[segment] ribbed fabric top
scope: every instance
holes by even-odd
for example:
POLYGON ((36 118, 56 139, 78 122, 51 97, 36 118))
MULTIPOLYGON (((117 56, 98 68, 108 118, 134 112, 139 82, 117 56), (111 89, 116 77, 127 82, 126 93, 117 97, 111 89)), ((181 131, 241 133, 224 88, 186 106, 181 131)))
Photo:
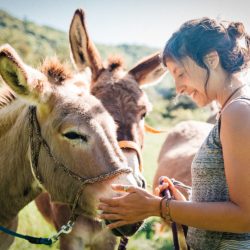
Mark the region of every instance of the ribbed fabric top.
MULTIPOLYGON (((220 140, 220 118, 211 131, 194 158, 191 169, 192 169, 192 196, 191 200, 195 202, 214 202, 229 201, 229 193, 225 175, 221 141, 220 140)), ((208 231, 189 227, 188 232, 187 242, 190 247, 195 250, 216 250, 223 240, 225 240, 250 241, 250 233, 237 234, 235 233, 220 232, 208 231)), ((236 99, 247 99, 242 97, 236 99)), ((247 102, 249 103, 249 98, 247 102)))

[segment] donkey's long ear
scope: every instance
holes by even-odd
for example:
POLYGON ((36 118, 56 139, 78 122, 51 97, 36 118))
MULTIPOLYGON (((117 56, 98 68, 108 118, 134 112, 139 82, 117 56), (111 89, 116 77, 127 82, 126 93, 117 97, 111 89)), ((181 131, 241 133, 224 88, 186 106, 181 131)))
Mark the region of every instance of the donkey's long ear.
POLYGON ((92 41, 89 37, 86 27, 85 20, 85 15, 83 9, 77 9, 74 15, 70 26, 69 37, 71 49, 72 57, 77 69, 80 71, 84 70, 88 66, 91 68, 93 81, 97 78, 100 72, 103 67, 101 58, 99 53, 97 49, 92 41))
POLYGON ((161 80, 166 72, 166 67, 163 66, 161 58, 160 53, 158 52, 144 59, 140 62, 127 73, 131 74, 134 77, 139 84, 139 85, 143 85, 155 83, 161 80))
POLYGON ((0 47, 0 74, 6 84, 18 95, 26 99, 29 99, 34 102, 40 102, 43 95, 44 89, 43 79, 44 81, 45 76, 41 73, 24 64, 14 49, 10 45, 6 44, 0 47))

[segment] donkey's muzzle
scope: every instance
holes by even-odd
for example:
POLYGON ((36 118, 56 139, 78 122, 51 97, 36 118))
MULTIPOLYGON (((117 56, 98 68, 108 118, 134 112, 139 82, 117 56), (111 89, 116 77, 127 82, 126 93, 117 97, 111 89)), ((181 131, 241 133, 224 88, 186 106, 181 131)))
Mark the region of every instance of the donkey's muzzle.
MULTIPOLYGON (((134 235, 143 223, 143 221, 139 222, 136 222, 138 223, 126 225, 112 229, 112 233, 116 236, 130 236, 134 235)), ((110 224, 111 223, 115 221, 113 221, 105 220, 106 225, 110 224)))

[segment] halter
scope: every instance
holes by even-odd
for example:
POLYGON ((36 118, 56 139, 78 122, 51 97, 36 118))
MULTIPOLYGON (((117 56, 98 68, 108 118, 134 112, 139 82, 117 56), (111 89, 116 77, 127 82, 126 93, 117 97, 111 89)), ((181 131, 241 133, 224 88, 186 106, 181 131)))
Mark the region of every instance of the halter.
MULTIPOLYGON (((122 149, 131 149, 135 151, 137 155, 139 164, 139 169, 141 173, 143 170, 143 164, 142 157, 141 148, 137 143, 133 141, 121 140, 122 141, 118 141, 119 147, 122 149)), ((158 130, 146 124, 144 126, 144 130, 149 133, 156 134, 164 133, 167 131, 162 130, 158 130)), ((126 247, 128 243, 128 239, 126 236, 122 236, 120 239, 120 244, 119 242, 118 250, 126 250, 126 247)))
MULTIPOLYGON (((132 141, 122 140, 120 141, 118 141, 118 143, 121 149, 131 149, 135 151, 137 155, 139 163, 139 169, 141 173, 143 170, 143 165, 141 149, 136 142, 132 141)), ((144 126, 145 131, 149 133, 156 134, 165 133, 168 131, 162 130, 158 130, 146 124, 144 126)))
MULTIPOLYGON (((1 226, 0 227, 0 231, 13 236, 24 239, 28 241, 33 244, 38 244, 51 245, 58 240, 61 234, 66 234, 70 233, 74 225, 74 221, 76 220, 75 210, 79 199, 83 190, 84 186, 88 184, 92 184, 100 182, 107 180, 124 173, 130 173, 132 172, 131 168, 123 168, 119 169, 93 177, 87 178, 88 177, 83 177, 74 172, 61 163, 52 153, 49 146, 43 137, 42 138, 40 127, 36 115, 36 106, 29 106, 29 113, 28 111, 30 125, 29 130, 30 149, 31 159, 31 167, 33 171, 35 179, 41 184, 43 183, 42 177, 39 172, 38 165, 39 155, 41 146, 43 146, 47 153, 50 157, 55 163, 58 168, 62 169, 65 173, 81 183, 81 186, 78 191, 74 200, 71 211, 71 215, 69 221, 64 225, 60 229, 56 234, 49 238, 32 237, 32 236, 20 234, 1 226)), ((135 150, 137 154, 139 165, 140 173, 142 170, 142 157, 140 148, 135 142, 131 141, 120 141, 119 144, 120 148, 127 148, 135 150)), ((126 236, 122 236, 120 240, 119 250, 125 250, 128 242, 128 238, 126 236)), ((159 131, 145 125, 145 131, 153 133, 161 133, 166 131, 159 131)))
POLYGON ((118 141, 119 147, 122 149, 131 149, 135 151, 137 155, 139 163, 139 169, 141 173, 143 169, 142 162, 142 155, 141 150, 137 143, 133 142, 135 141, 131 141, 121 140, 123 141, 118 141))
MULTIPOLYGON (((35 176, 34 177, 38 180, 41 185, 43 182, 42 178, 39 172, 39 168, 38 164, 40 149, 43 146, 47 153, 54 162, 57 168, 61 169, 69 176, 73 178, 81 183, 81 185, 77 193, 72 206, 71 215, 69 220, 66 224, 62 226, 58 233, 50 238, 41 238, 31 237, 34 238, 33 242, 26 238, 28 240, 32 243, 39 244, 43 244, 50 245, 56 241, 57 241, 61 234, 65 233, 69 233, 72 229, 74 222, 76 218, 75 211, 77 204, 83 190, 84 186, 88 184, 92 184, 104 181, 125 173, 127 174, 132 172, 131 168, 124 168, 118 169, 93 177, 83 177, 74 172, 67 167, 58 160, 52 153, 49 146, 43 137, 42 138, 40 127, 36 115, 36 107, 30 105, 28 115, 29 113, 29 125, 30 123, 29 132, 30 147, 31 161, 31 166, 35 176)), ((15 236, 19 237, 18 235, 17 232, 15 236)))
POLYGON ((146 132, 154 134, 159 134, 168 132, 165 130, 159 130, 152 127, 147 124, 144 124, 144 128, 146 132))
POLYGON ((102 174, 95 177, 83 177, 74 172, 68 168, 57 159, 52 153, 49 146, 48 145, 44 138, 42 137, 39 124, 37 120, 36 113, 36 107, 30 105, 29 110, 29 116, 30 128, 29 132, 30 142, 31 160, 32 166, 35 176, 39 181, 42 185, 43 181, 38 170, 38 164, 39 154, 41 146, 43 146, 47 153, 50 157, 55 162, 56 166, 57 167, 61 169, 68 175, 80 182, 81 182, 81 186, 83 186, 87 184, 92 184, 103 181, 124 173, 130 173, 133 171, 129 168, 123 168, 114 170, 107 173, 102 174))

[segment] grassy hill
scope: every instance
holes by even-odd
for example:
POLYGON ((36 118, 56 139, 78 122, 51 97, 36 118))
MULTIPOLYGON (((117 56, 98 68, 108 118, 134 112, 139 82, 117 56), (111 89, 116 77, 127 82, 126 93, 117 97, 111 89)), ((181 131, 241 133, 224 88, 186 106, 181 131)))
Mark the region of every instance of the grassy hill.
MULTIPOLYGON (((26 63, 35 66, 39 65, 46 56, 54 56, 55 54, 62 60, 69 61, 70 55, 69 49, 68 34, 47 26, 40 26, 25 19, 21 20, 14 17, 2 10, 0 10, 0 44, 8 43, 16 49, 26 63)), ((147 118, 148 123, 155 126, 171 126, 182 120, 196 119, 197 120, 206 120, 209 114, 208 109, 198 109, 189 98, 183 97, 175 99, 175 93, 173 81, 168 74, 161 83, 153 87, 150 87, 145 90, 148 94, 149 98, 153 104, 154 108, 152 113, 147 118)), ((97 46, 103 59, 106 60, 111 55, 119 55, 123 56, 128 69, 131 67, 144 57, 159 50, 159 48, 152 48, 145 46, 121 44, 122 45, 112 46, 101 44, 97 44, 97 46)))
MULTIPOLYGON (((2 10, 0 10, 0 30, 1 34, 0 39, 0 44, 7 43, 11 44, 21 55, 26 62, 33 65, 37 65, 45 56, 51 56, 57 54, 58 57, 63 60, 69 60, 69 49, 68 34, 66 33, 47 26, 40 26, 27 20, 21 20, 14 17, 2 10)), ((155 52, 157 49, 144 46, 136 46, 123 44, 116 46, 112 46, 97 44, 99 50, 102 58, 107 59, 108 55, 113 54, 119 54, 123 56, 127 65, 131 67, 135 63, 144 56, 155 52)))

